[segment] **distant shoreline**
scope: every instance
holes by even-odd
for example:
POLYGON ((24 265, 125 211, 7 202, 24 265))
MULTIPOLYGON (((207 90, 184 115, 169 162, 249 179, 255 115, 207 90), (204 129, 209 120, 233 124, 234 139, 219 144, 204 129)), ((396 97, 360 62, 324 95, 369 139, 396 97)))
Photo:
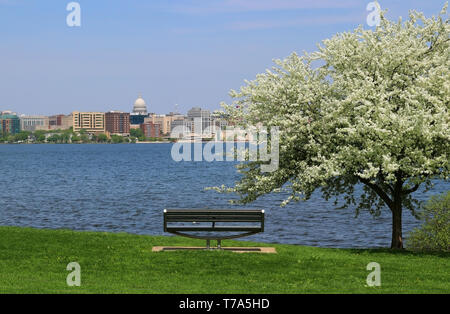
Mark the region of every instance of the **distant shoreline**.
POLYGON ((161 144, 182 143, 189 143, 193 144, 198 143, 248 143, 248 141, 196 141, 182 140, 181 140, 173 142, 171 141, 143 141, 132 143, 128 142, 116 143, 101 142, 81 143, 52 143, 48 142, 40 143, 0 143, 0 145, 38 145, 42 144, 61 145, 70 145, 91 144, 161 144))
POLYGON ((166 141, 161 141, 159 142, 146 142, 126 143, 100 143, 96 142, 92 143, 0 143, 0 145, 40 145, 44 144, 57 145, 71 145, 90 144, 100 144, 105 145, 114 144, 169 144, 174 142, 166 141))
POLYGON ((173 143, 175 142, 165 141, 154 141, 156 142, 148 141, 142 141, 144 142, 128 143, 125 144, 168 144, 173 143))

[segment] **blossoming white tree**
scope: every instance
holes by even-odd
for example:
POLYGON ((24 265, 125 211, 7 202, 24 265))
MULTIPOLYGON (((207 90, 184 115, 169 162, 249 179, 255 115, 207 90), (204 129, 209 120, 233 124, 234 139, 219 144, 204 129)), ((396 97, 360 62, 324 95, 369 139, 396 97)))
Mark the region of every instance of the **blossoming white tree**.
POLYGON ((294 53, 283 61, 277 60, 274 67, 231 94, 234 100, 231 104, 223 104, 225 110, 235 122, 244 126, 262 124, 267 127, 276 126, 280 127, 279 170, 269 173, 260 171, 262 162, 246 162, 238 166, 243 178, 233 187, 221 189, 238 193, 241 203, 248 203, 263 195, 274 191, 288 190, 290 196, 283 202, 308 199, 315 190, 320 190, 326 198, 344 196, 344 206, 355 205, 358 211, 367 209, 376 216, 386 205, 392 213, 392 248, 402 248, 402 211, 406 208, 413 212, 419 202, 411 195, 422 185, 430 189, 432 179, 449 179, 450 132, 449 128, 450 70, 450 55, 449 44, 450 28, 446 5, 437 17, 427 18, 421 13, 411 11, 408 21, 389 21, 382 14, 380 26, 373 30, 365 30, 361 27, 351 32, 338 34, 322 43, 315 53, 299 56, 294 53), (363 184, 363 194, 354 193, 356 184, 363 184))

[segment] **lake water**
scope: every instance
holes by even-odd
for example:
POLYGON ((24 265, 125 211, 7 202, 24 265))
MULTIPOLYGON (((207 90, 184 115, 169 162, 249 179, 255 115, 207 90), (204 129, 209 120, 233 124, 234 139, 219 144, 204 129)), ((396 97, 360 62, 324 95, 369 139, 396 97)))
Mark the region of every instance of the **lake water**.
MULTIPOLYGON (((88 230, 158 235, 163 235, 162 212, 164 208, 233 208, 228 202, 232 195, 203 190, 207 186, 231 185, 239 178, 232 162, 174 162, 170 156, 171 144, 129 144, 119 145, 91 144, 69 145, 0 145, 0 164, 2 171, 0 194, 0 225, 46 228, 63 228, 77 230, 88 230)), ((268 195, 249 205, 238 207, 266 209, 266 227, 264 233, 242 239, 274 243, 284 243, 326 247, 389 247, 391 234, 391 216, 387 207, 380 217, 375 218, 363 211, 356 219, 354 209, 337 210, 331 200, 327 202, 317 193, 307 202, 293 203, 284 208, 278 207, 284 195, 276 194, 268 195)), ((425 194, 417 192, 420 199, 426 199, 430 196, 450 189, 450 182, 439 181, 433 190, 425 194)), ((419 223, 409 212, 404 211, 404 235, 419 223)))

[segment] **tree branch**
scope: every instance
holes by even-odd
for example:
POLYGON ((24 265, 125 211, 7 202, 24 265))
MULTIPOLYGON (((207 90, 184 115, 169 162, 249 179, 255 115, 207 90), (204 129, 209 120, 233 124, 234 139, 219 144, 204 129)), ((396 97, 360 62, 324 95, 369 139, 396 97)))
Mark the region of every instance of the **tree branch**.
POLYGON ((370 182, 370 180, 357 176, 360 181, 368 186, 380 196, 392 211, 393 203, 392 201, 389 197, 383 190, 382 188, 375 184, 370 182))
POLYGON ((419 188, 420 184, 415 184, 415 186, 410 189, 403 190, 402 192, 405 194, 409 194, 414 192, 419 188))

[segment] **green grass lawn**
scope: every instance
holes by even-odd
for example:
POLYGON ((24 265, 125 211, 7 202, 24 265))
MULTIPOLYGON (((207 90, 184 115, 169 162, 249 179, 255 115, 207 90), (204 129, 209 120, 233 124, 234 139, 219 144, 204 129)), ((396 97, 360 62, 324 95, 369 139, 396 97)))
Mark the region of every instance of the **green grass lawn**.
POLYGON ((146 236, 121 233, 77 232, 66 230, 41 230, 29 228, 0 227, 0 293, 7 293, 450 293, 450 254, 419 254, 406 251, 396 252, 385 250, 330 249, 289 245, 275 245, 238 241, 224 241, 224 246, 275 246, 279 254, 238 253, 219 251, 199 251, 151 252, 152 247, 162 245, 190 245, 203 246, 205 242, 176 237, 146 236), (369 262, 378 262, 381 267, 381 287, 366 287, 366 277, 371 272, 365 269, 369 262), (81 286, 67 287, 66 278, 69 273, 65 268, 69 262, 78 262, 81 267, 81 286))

